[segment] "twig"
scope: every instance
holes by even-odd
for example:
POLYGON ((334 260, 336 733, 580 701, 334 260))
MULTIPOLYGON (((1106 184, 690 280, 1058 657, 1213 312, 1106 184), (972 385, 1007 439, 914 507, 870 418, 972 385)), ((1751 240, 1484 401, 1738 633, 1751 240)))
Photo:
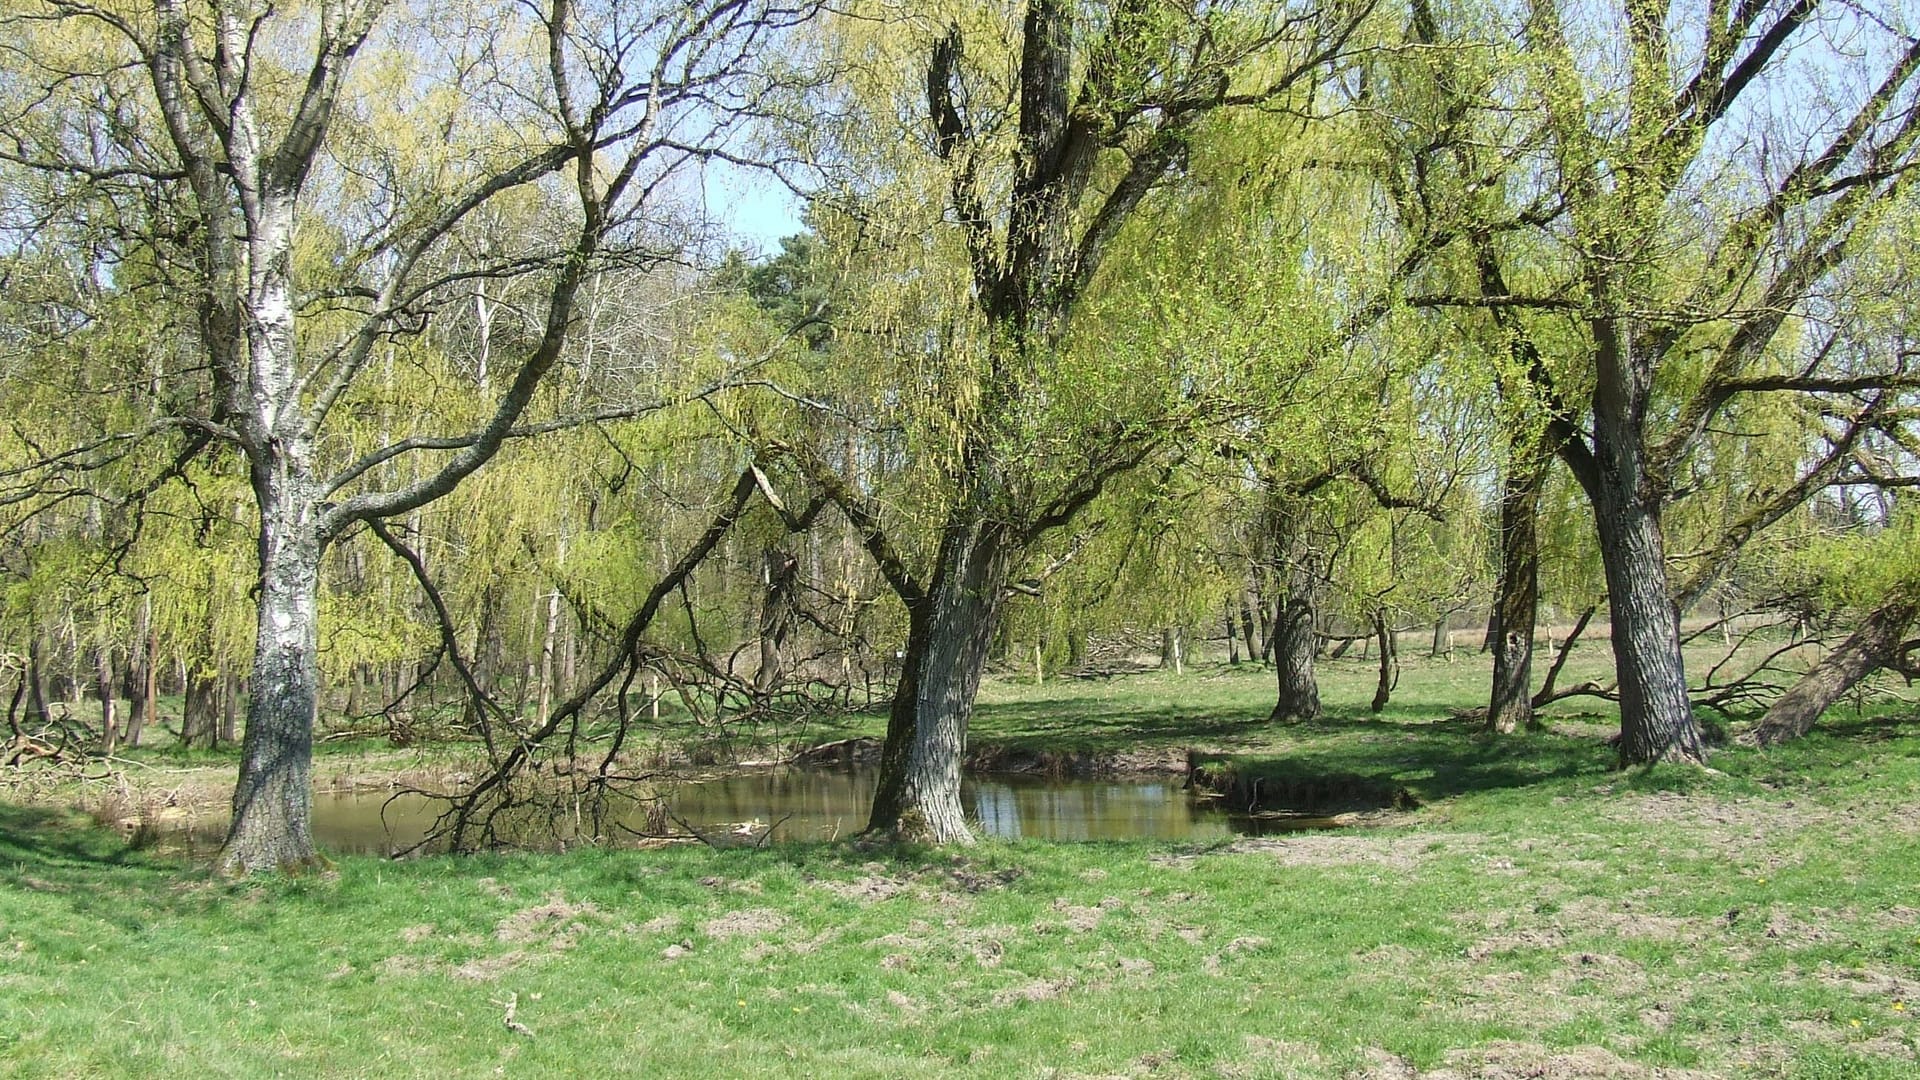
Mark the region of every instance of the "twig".
POLYGON ((491 1000, 491 1003, 502 1006, 504 1010, 503 1024, 512 1033, 529 1038, 534 1038, 534 1032, 527 1026, 517 1021, 516 1017, 518 1001, 518 992, 512 992, 507 1001, 491 1000))

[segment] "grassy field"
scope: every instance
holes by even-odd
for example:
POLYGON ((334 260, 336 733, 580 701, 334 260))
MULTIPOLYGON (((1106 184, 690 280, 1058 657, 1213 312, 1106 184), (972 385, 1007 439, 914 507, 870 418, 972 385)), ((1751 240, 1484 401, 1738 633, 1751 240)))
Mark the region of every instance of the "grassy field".
MULTIPOLYGON (((0 1074, 292 1076, 1273 1076, 1406 1080, 1730 1077, 1913 1078, 1920 1066, 1920 736, 1909 715, 1851 715, 1787 751, 1721 750, 1712 771, 1610 772, 1606 715, 1559 715, 1550 732, 1490 741, 1444 715, 1480 696, 1484 670, 1468 662, 1411 664, 1387 715, 1365 717, 1372 668, 1344 661, 1327 670, 1328 719, 1281 729, 1264 723, 1268 673, 1221 669, 1100 681, 990 682, 975 738, 1045 748, 1204 747, 1253 769, 1270 762, 1394 778, 1425 804, 1373 827, 1220 844, 989 844, 965 852, 797 843, 752 850, 597 851, 396 862, 343 857, 332 874, 304 880, 223 884, 196 867, 134 850, 70 812, 0 805, 0 1074)), ((870 728, 863 717, 818 737, 870 728)))

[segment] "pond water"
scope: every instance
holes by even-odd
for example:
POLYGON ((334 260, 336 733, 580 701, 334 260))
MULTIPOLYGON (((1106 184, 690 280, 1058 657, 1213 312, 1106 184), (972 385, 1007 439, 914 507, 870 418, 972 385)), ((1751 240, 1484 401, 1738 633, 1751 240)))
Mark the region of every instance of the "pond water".
MULTIPOLYGON (((1184 778, 1058 779, 1021 775, 969 777, 962 786, 963 805, 981 833, 997 838, 1066 841, 1157 839, 1205 841, 1249 834, 1334 827, 1339 822, 1321 817, 1234 815, 1184 789, 1184 778)), ((758 770, 676 785, 666 799, 674 815, 718 843, 757 843, 772 829, 772 840, 827 840, 852 835, 864 826, 877 778, 873 768, 758 770)), ((416 843, 432 824, 441 805, 417 796, 391 798, 384 791, 315 795, 314 814, 316 841, 330 852, 384 854, 416 843)), ((223 838, 226 822, 216 814, 197 817, 162 842, 195 854, 212 852, 223 838)), ((637 807, 627 827, 642 831, 644 815, 637 807)))

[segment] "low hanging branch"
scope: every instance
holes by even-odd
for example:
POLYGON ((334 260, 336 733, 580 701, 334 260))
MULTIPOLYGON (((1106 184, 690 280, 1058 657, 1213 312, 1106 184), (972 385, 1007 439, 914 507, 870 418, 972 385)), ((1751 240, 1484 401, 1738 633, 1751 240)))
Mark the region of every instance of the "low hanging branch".
MULTIPOLYGON (((757 489, 752 469, 743 471, 706 530, 653 587, 623 628, 616 657, 595 674, 574 695, 556 707, 541 725, 526 734, 496 763, 490 773, 457 794, 449 795, 412 789, 397 794, 421 794, 446 800, 449 805, 426 836, 400 853, 408 855, 444 838, 456 852, 474 849, 478 838, 492 844, 502 839, 493 825, 498 814, 512 804, 510 799, 500 797, 544 742, 575 720, 624 671, 630 674, 644 656, 659 652, 645 642, 645 635, 667 598, 675 592, 737 524, 757 489)), ((443 606, 435 613, 443 619, 442 634, 449 633, 443 606)))

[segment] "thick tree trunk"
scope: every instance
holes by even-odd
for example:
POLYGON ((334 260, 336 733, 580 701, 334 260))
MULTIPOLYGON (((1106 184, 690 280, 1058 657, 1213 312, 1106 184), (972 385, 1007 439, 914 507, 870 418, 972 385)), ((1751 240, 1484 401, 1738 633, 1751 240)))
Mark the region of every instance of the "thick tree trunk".
POLYGON ((1273 502, 1268 508, 1267 529, 1272 569, 1278 586, 1271 639, 1277 686, 1277 699, 1269 721, 1290 722, 1317 718, 1322 712, 1314 664, 1319 644, 1315 603, 1318 582, 1302 539, 1296 511, 1273 502))
POLYGON ((1265 608, 1256 597, 1243 592, 1240 597, 1240 626, 1247 659, 1252 660, 1262 657, 1261 635, 1255 624, 1254 611, 1256 607, 1265 608))
POLYGON ((972 843, 960 799, 961 765, 968 725, 1014 553, 1001 528, 976 512, 966 521, 968 506, 947 530, 938 567, 924 598, 910 606, 909 635, 900 680, 895 693, 868 831, 935 843, 972 843))
POLYGON ((1608 588, 1612 638, 1619 687, 1621 715, 1620 760, 1623 766, 1666 761, 1704 763, 1705 751, 1688 695, 1681 649, 1678 614, 1670 595, 1661 533, 1656 515, 1638 500, 1622 494, 1603 480, 1595 511, 1608 588))
POLYGON ((300 870, 320 864, 311 833, 311 761, 316 702, 317 599, 321 546, 311 515, 314 504, 310 483, 296 458, 263 455, 254 462, 254 485, 261 516, 257 636, 239 779, 234 793, 232 822, 217 864, 228 874, 300 870))
POLYGON ((1802 737, 1811 730, 1823 713, 1863 678, 1899 657, 1908 628, 1920 614, 1920 602, 1909 596, 1898 596, 1870 613, 1857 630, 1802 677, 1770 707, 1745 740, 1764 747, 1802 737))
POLYGON ((1182 634, 1177 628, 1162 628, 1159 665, 1163 669, 1171 669, 1177 674, 1184 674, 1184 664, 1182 634))
POLYGON ((1290 722, 1317 718, 1321 711, 1315 667, 1315 657, 1318 637, 1315 627, 1311 581, 1306 586, 1279 600, 1274 621, 1273 650, 1277 681, 1277 701, 1269 719, 1276 722, 1290 722))
POLYGON ((777 687, 784 672, 784 648, 794 624, 794 589, 798 567, 797 559, 790 553, 776 548, 768 548, 764 553, 764 593, 759 626, 759 662, 754 681, 755 690, 762 695, 770 693, 777 687))
POLYGON ((128 660, 125 672, 125 689, 129 704, 126 725, 125 743, 131 747, 139 746, 146 728, 157 722, 158 695, 159 641, 152 623, 150 598, 145 598, 136 623, 135 639, 128 650, 128 660))
POLYGON ((230 672, 223 672, 220 679, 219 716, 215 745, 232 745, 240 741, 238 728, 241 710, 241 697, 244 690, 243 680, 230 672))
POLYGON ((220 674, 194 667, 189 674, 185 685, 181 735, 182 745, 188 748, 200 747, 211 748, 218 743, 221 706, 220 674))
POLYGON ((1534 642, 1538 605, 1538 503, 1545 470, 1539 465, 1516 461, 1510 468, 1503 490, 1500 515, 1501 570, 1489 637, 1494 655, 1491 695, 1486 730, 1506 735, 1536 724, 1530 692, 1534 642))

